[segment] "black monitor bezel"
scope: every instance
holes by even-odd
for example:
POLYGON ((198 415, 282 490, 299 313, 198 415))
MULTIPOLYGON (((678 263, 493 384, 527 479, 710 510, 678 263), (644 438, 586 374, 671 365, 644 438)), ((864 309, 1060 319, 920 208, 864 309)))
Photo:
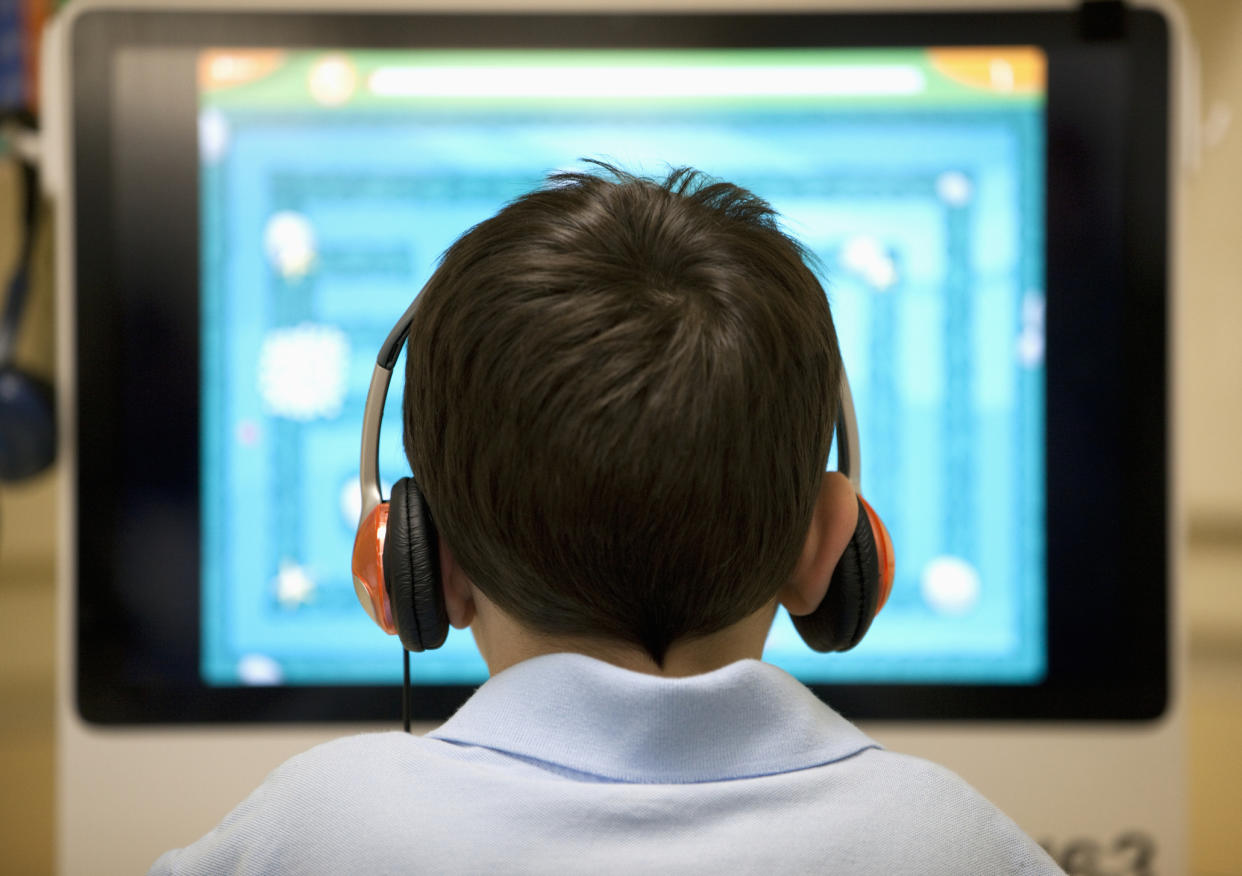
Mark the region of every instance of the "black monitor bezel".
MULTIPOLYGON (((1163 715, 1169 699, 1168 231, 1168 31, 1155 12, 1130 10, 1100 20, 1071 10, 939 13, 430 14, 408 13, 251 13, 89 10, 76 17, 70 34, 75 265, 73 361, 75 473, 76 704, 85 721, 106 725, 397 720, 400 702, 398 686, 208 688, 198 675, 198 464, 197 211, 197 174, 194 132, 139 108, 121 123, 113 78, 116 54, 126 49, 227 46, 439 47, 601 47, 1037 45, 1048 55, 1047 324, 1047 547, 1049 656, 1047 678, 1039 685, 843 684, 812 686, 841 712, 855 720, 1144 721, 1163 715), (164 174, 156 188, 133 184, 152 173, 164 174)), ((419 686, 414 705, 415 719, 443 719, 469 695, 471 686, 419 686)), ((152 83, 155 105, 177 89, 177 82, 152 83)))

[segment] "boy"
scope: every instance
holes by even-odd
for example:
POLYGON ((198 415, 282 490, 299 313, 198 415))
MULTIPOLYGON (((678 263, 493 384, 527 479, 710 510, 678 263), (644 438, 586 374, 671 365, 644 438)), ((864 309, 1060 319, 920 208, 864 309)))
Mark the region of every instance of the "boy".
MULTIPOLYGON (((825 293, 765 202, 742 190, 681 169, 659 184, 605 168, 602 175, 562 174, 461 237, 418 297, 409 336, 404 410, 406 451, 435 526, 427 530, 443 615, 457 628, 470 627, 492 676, 455 716, 425 739, 392 732, 340 739, 287 761, 207 837, 156 862, 152 873, 290 872, 719 873, 1056 873, 1054 863, 1007 818, 953 774, 929 763, 884 751, 784 672, 758 661, 778 603, 800 617, 818 608, 863 513, 849 481, 825 469, 839 398, 842 367, 825 293)), ((382 555, 390 576, 408 559, 405 542, 382 555)))

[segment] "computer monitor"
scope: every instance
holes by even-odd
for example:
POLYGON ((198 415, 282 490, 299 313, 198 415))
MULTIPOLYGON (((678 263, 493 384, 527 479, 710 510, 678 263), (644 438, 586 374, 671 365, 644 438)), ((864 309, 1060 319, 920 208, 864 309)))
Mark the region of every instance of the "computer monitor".
MULTIPOLYGON (((858 411, 865 492, 890 525, 899 563, 892 599, 860 647, 844 655, 814 655, 781 614, 764 651, 854 719, 1152 719, 1167 698, 1166 322, 1167 52, 1163 22, 1153 14, 1127 13, 1118 26, 1074 12, 832 15, 223 14, 97 11, 78 22, 73 88, 76 269, 77 704, 86 720, 117 724, 381 719, 399 714, 400 645, 376 630, 355 601, 348 563, 358 514, 358 454, 363 397, 378 346, 456 236, 553 172, 599 158, 648 175, 686 164, 752 189, 780 211, 786 228, 813 251, 831 304, 858 411)), ((416 717, 446 717, 487 675, 467 633, 453 632, 444 648, 414 657, 416 717)), ((407 473, 396 389, 382 431, 381 472, 389 482, 407 473)))

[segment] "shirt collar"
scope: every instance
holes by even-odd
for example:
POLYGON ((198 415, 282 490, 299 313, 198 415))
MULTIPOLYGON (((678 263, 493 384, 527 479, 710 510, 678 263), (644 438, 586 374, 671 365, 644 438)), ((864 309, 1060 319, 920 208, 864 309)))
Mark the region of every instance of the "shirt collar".
POLYGON ((878 745, 784 671, 755 660, 742 660, 709 673, 683 678, 665 678, 626 670, 582 654, 543 655, 520 663, 489 679, 451 719, 429 736, 453 743, 482 747, 614 781, 650 783, 692 783, 767 775, 831 763, 878 745))

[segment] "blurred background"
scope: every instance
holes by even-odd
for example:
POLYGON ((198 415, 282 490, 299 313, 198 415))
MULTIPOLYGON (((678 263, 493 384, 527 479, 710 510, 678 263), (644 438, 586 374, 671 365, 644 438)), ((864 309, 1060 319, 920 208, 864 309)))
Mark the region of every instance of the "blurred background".
MULTIPOLYGON (((1237 0, 1184 0, 1182 6, 1201 61, 1201 117, 1203 150, 1197 166, 1177 173, 1182 209, 1179 225, 1180 254, 1174 288, 1178 321, 1173 347, 1177 417, 1175 470, 1183 507, 1181 603, 1189 636, 1188 727, 1191 873, 1200 876, 1242 874, 1242 759, 1236 746, 1242 734, 1242 464, 1238 449, 1242 426, 1242 250, 1242 42, 1242 3, 1237 0)), ((0 873, 51 873, 53 840, 53 759, 54 599, 57 505, 55 468, 31 480, 0 488, 0 873)), ((50 209, 40 210, 29 302, 15 349, 18 366, 51 378, 55 356, 50 209)), ((29 38, 53 4, 50 0, 0 0, 0 107, 32 106, 35 90, 29 38)), ((18 143, 0 137, 0 277, 7 281, 21 238, 21 178, 12 154, 18 143)))

